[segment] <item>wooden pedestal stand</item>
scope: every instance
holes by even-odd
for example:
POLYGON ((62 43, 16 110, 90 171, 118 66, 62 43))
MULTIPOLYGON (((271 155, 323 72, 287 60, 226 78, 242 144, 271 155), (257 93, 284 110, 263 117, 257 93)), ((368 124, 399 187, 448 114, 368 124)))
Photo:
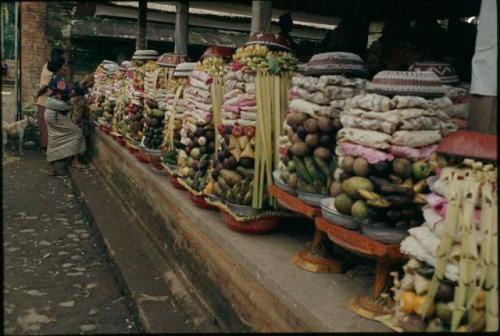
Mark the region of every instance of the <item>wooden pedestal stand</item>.
MULTIPOLYGON (((292 259, 295 265, 309 272, 322 273, 337 273, 342 271, 342 263, 330 254, 325 245, 327 238, 325 233, 315 228, 315 232, 310 247, 298 252, 292 259)), ((271 185, 269 189, 270 194, 276 198, 282 206, 293 212, 301 214, 313 220, 316 217, 321 215, 321 209, 308 205, 296 197, 284 191, 275 185, 271 185)))
POLYGON ((352 310, 365 318, 374 319, 378 316, 389 314, 391 302, 384 301, 381 295, 388 282, 390 272, 393 268, 407 259, 404 255, 401 254, 399 244, 395 245, 386 245, 369 238, 358 232, 346 229, 338 225, 333 224, 329 222, 322 217, 317 217, 315 220, 316 229, 324 232, 333 243, 361 256, 376 259, 377 264, 376 267, 375 282, 370 295, 358 295, 352 299, 350 305, 352 310))

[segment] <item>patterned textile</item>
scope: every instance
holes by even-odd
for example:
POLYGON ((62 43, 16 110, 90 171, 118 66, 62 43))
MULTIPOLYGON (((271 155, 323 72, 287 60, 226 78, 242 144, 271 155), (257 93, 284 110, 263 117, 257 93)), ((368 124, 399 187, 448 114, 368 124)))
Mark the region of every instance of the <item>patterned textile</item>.
POLYGON ((73 85, 67 84, 65 80, 61 75, 55 74, 52 78, 48 85, 52 92, 50 96, 64 101, 68 103, 70 102, 70 98, 77 95, 82 95, 86 93, 87 89, 80 86, 78 82, 73 85))
POLYGON ((71 120, 68 116, 47 108, 45 112, 45 116, 48 132, 47 161, 52 162, 70 157, 85 152, 86 146, 85 140, 81 129, 75 124, 71 120))

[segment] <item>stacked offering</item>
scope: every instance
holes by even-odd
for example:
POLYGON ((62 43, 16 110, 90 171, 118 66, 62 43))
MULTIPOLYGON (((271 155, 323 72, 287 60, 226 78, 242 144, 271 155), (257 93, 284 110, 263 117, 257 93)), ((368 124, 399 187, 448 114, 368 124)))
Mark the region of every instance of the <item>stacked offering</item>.
POLYGON ((382 71, 374 77, 373 81, 368 86, 369 91, 387 94, 368 93, 352 98, 348 107, 341 116, 342 129, 338 132, 337 143, 337 151, 339 155, 339 167, 330 191, 335 200, 331 206, 344 215, 351 215, 363 222, 363 233, 384 243, 391 244, 399 243, 404 237, 407 229, 422 224, 421 206, 426 203, 423 193, 426 187, 425 179, 433 169, 427 159, 436 149, 440 138, 457 129, 442 110, 451 104, 448 98, 427 99, 421 96, 435 96, 442 93, 439 79, 431 72, 404 72, 382 71))
POLYGON ((94 74, 94 85, 91 94, 94 103, 90 110, 95 111, 95 116, 99 123, 108 126, 110 126, 113 119, 114 107, 115 109, 116 101, 114 86, 115 78, 118 73, 118 66, 115 62, 104 60, 97 68, 94 74))
POLYGON ((125 137, 126 131, 126 124, 124 120, 127 112, 128 101, 126 93, 127 79, 127 72, 131 64, 129 61, 123 61, 119 67, 119 71, 115 79, 114 89, 116 94, 116 104, 114 113, 113 118, 113 127, 114 131, 119 133, 125 137))
POLYGON ((130 101, 128 108, 128 115, 126 119, 128 123, 128 139, 138 144, 143 140, 143 131, 145 120, 143 113, 144 107, 144 80, 146 69, 153 67, 158 56, 157 52, 153 50, 136 50, 132 59, 132 66, 127 76, 127 96, 130 101))
MULTIPOLYGON (((365 84, 365 80, 357 78, 350 78, 340 75, 324 75, 320 77, 307 76, 295 77, 291 80, 293 86, 290 93, 289 111, 287 117, 287 132, 291 145, 286 156, 283 157, 283 166, 288 168, 281 171, 289 187, 298 191, 299 197, 310 203, 316 203, 308 200, 307 194, 322 195, 328 195, 328 191, 333 180, 333 174, 336 168, 336 160, 334 150, 336 132, 342 127, 339 117, 348 99, 363 91, 365 84)), ((327 53, 313 56, 306 69, 305 74, 335 73, 340 64, 345 67, 345 62, 338 62, 345 53, 327 53), (318 70, 315 65, 318 60, 327 60, 331 62, 319 62, 323 68, 318 70)), ((351 54, 351 62, 352 68, 344 67, 342 72, 349 75, 355 74, 356 65, 360 60, 359 56, 351 54)))
POLYGON ((219 105, 219 110, 215 111, 214 108, 213 99, 221 102, 222 96, 221 90, 218 97, 211 97, 216 92, 211 89, 215 82, 221 82, 223 78, 225 61, 231 54, 231 48, 215 47, 210 47, 202 56, 201 61, 198 65, 196 70, 190 73, 189 80, 189 84, 185 90, 184 96, 186 101, 187 111, 184 115, 181 133, 181 141, 185 146, 184 151, 187 156, 184 167, 181 167, 178 172, 180 176, 191 191, 195 193, 202 193, 208 182, 208 178, 207 174, 211 164, 214 159, 216 137, 214 120, 221 117, 215 118, 216 113, 220 117, 220 102, 219 105))
POLYGON ((460 80, 454 68, 450 64, 437 62, 418 62, 410 66, 409 70, 418 72, 425 71, 432 71, 439 77, 444 89, 445 96, 449 98, 453 104, 444 110, 452 119, 452 121, 456 123, 458 128, 462 129, 466 127, 469 109, 469 96, 467 88, 462 86, 457 86, 460 80))
POLYGON ((181 151, 187 145, 181 142, 181 131, 184 114, 187 110, 186 102, 184 98, 184 91, 189 82, 189 75, 194 69, 196 63, 191 63, 185 62, 177 65, 172 78, 169 84, 167 98, 167 111, 165 114, 165 126, 163 142, 164 152, 162 158, 163 162, 173 167, 186 167, 186 156, 185 152, 178 157, 181 151))
POLYGON ((214 169, 212 173, 214 194, 232 205, 241 205, 258 209, 268 206, 267 185, 273 181, 271 175, 274 164, 272 144, 273 139, 280 135, 282 122, 287 102, 287 93, 290 79, 288 71, 294 68, 296 61, 280 36, 260 33, 252 35, 249 42, 237 50, 233 57, 230 71, 225 75, 225 82, 221 121, 222 124, 218 130, 220 135, 220 149, 214 162, 214 169))
POLYGON ((400 281, 397 272, 391 273, 394 277, 394 322, 399 325, 406 331, 466 331, 470 332, 487 331, 498 331, 498 316, 497 203, 497 170, 490 164, 486 165, 467 159, 461 165, 444 168, 439 176, 429 180, 431 193, 427 195, 428 204, 424 209, 425 224, 409 230, 411 234, 401 244, 401 251, 413 258, 403 267, 404 275, 400 281))

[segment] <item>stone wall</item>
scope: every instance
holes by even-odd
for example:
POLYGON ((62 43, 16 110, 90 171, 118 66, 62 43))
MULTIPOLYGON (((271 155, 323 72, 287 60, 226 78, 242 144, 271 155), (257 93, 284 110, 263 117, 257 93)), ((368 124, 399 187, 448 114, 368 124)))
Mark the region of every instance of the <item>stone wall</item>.
POLYGON ((45 30, 47 7, 47 2, 20 2, 21 20, 20 24, 21 28, 21 90, 22 104, 23 108, 31 106, 35 103, 35 97, 39 87, 40 73, 46 61, 47 45, 45 30))
POLYGON ((71 54, 71 25, 76 6, 76 2, 20 2, 21 20, 21 90, 22 104, 23 108, 30 108, 36 101, 36 94, 39 88, 39 83, 41 71, 48 59, 52 48, 57 47, 68 49, 71 54))

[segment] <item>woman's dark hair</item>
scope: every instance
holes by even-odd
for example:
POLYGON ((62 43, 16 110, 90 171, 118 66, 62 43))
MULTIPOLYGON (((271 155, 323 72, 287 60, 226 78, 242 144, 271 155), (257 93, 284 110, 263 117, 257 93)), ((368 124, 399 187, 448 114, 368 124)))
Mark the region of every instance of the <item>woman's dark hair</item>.
POLYGON ((59 48, 53 48, 51 52, 51 60, 56 59, 54 58, 62 57, 67 52, 63 49, 59 48))
POLYGON ((49 61, 47 65, 47 69, 52 72, 55 73, 60 69, 62 68, 62 67, 66 62, 66 61, 62 56, 58 56, 54 58, 53 58, 49 61))

